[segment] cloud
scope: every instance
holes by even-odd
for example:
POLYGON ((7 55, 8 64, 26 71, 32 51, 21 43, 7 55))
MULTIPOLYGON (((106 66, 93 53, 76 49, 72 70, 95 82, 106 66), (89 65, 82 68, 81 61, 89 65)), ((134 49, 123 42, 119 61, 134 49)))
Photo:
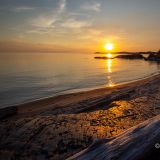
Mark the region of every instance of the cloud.
MULTIPOLYGON (((60 0, 56 9, 48 11, 46 14, 39 15, 38 17, 31 20, 31 24, 33 28, 32 28, 31 32, 29 30, 28 33, 33 33, 42 34, 50 33, 54 31, 55 35, 57 33, 68 33, 68 29, 79 29, 79 30, 76 31, 78 32, 83 28, 91 26, 92 22, 91 18, 88 14, 76 13, 71 12, 66 9, 67 1, 65 0, 60 0)), ((75 31, 77 30, 73 30, 75 31)))
POLYGON ((43 28, 47 28, 52 26, 52 23, 53 25, 55 21, 56 23, 57 18, 52 17, 45 15, 47 16, 40 16, 35 19, 31 20, 31 25, 35 26, 33 27, 43 28))
POLYGON ((61 0, 59 4, 59 13, 61 13, 65 10, 66 6, 66 0, 61 0))
POLYGON ((103 37, 103 31, 101 30, 88 28, 85 32, 86 33, 84 33, 78 37, 80 38, 78 39, 87 40, 91 42, 91 41, 94 42, 92 41, 97 42, 99 42, 101 37, 103 37))
POLYGON ((75 53, 75 51, 86 51, 86 49, 79 48, 74 46, 75 47, 69 47, 67 46, 54 43, 32 43, 24 41, 14 40, 10 40, 8 41, 0 41, 0 53, 9 52, 13 53, 14 52, 39 52, 37 53, 42 52, 67 52, 71 53, 71 52, 75 53))
POLYGON ((25 6, 19 6, 21 7, 17 7, 12 10, 15 12, 24 12, 34 10, 36 8, 25 6))
POLYGON ((103 31, 102 30, 94 29, 90 29, 88 30, 89 34, 96 36, 100 36, 103 35, 103 31))
POLYGON ((101 10, 101 4, 97 2, 89 2, 91 3, 88 2, 86 3, 82 6, 82 9, 90 11, 100 12, 101 10))
POLYGON ((84 21, 82 20, 78 20, 71 18, 67 20, 61 25, 64 27, 75 29, 74 28, 76 29, 77 28, 87 27, 91 25, 91 22, 84 21))
POLYGON ((43 15, 41 15, 31 20, 31 24, 35 27, 42 28, 52 28, 54 27, 54 23, 56 23, 59 19, 59 18, 64 11, 65 11, 66 7, 66 0, 60 0, 60 1, 57 8, 55 9, 57 10, 51 11, 50 11, 47 13, 43 15))

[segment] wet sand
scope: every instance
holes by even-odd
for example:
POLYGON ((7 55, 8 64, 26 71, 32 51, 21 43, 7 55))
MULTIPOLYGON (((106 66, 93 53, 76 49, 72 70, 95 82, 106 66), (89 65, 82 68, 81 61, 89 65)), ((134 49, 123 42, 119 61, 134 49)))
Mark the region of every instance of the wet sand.
POLYGON ((0 120, 0 159, 5 159, 9 158, 16 159, 58 159, 64 159, 85 148, 98 138, 106 138, 112 137, 137 124, 156 115, 160 114, 160 75, 156 75, 151 77, 130 83, 108 88, 101 88, 95 90, 58 96, 40 100, 17 106, 18 111, 16 115, 0 120), (95 100, 103 98, 103 100, 108 97, 123 94, 111 102, 106 100, 106 103, 98 103, 93 107, 91 102, 98 102, 95 100))

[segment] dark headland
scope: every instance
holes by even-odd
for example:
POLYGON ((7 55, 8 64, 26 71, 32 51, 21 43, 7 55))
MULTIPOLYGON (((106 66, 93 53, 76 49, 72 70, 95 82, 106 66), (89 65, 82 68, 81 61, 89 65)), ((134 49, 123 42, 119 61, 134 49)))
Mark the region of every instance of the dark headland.
POLYGON ((98 59, 113 59, 117 58, 124 59, 128 59, 132 60, 133 58, 133 60, 138 59, 143 59, 149 61, 160 61, 160 50, 156 52, 151 51, 147 52, 114 52, 112 53, 113 57, 111 58, 106 57, 108 56, 104 56, 102 55, 106 55, 108 53, 99 52, 95 52, 95 54, 100 55, 102 56, 100 56, 96 56, 93 58, 98 59), (146 55, 147 55, 147 57, 143 56, 146 55))

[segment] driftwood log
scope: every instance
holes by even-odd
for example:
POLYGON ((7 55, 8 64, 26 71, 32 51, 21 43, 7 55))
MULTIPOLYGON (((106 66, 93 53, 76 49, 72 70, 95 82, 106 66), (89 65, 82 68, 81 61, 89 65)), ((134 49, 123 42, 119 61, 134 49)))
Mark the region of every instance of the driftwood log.
POLYGON ((152 153, 158 152, 158 157, 156 157, 156 160, 160 158, 159 153, 160 155, 160 115, 157 116, 146 121, 134 127, 133 127, 119 135, 111 139, 106 139, 98 140, 91 145, 91 146, 84 150, 67 159, 68 160, 136 160, 149 159, 145 157, 152 155, 152 153))
POLYGON ((135 90, 131 89, 129 89, 125 90, 127 89, 124 90, 120 92, 113 93, 113 95, 109 95, 98 97, 91 99, 86 100, 79 102, 79 105, 81 106, 77 107, 76 106, 76 110, 75 113, 79 113, 89 111, 96 109, 97 106, 99 110, 100 106, 105 106, 105 110, 106 109, 106 105, 110 104, 112 102, 117 100, 129 98, 134 92, 135 94, 135 90))
POLYGON ((8 118, 9 117, 13 115, 17 114, 17 107, 15 106, 11 106, 13 107, 8 107, 0 109, 0 119, 8 118))
POLYGON ((107 94, 103 96, 91 98, 84 100, 81 101, 77 103, 78 102, 67 105, 69 106, 59 107, 59 106, 46 112, 45 114, 47 113, 54 114, 54 115, 66 113, 67 114, 78 114, 78 113, 94 111, 97 109, 107 109, 107 104, 108 106, 111 102, 116 101, 122 99, 127 99, 134 95, 135 91, 135 89, 124 89, 120 91, 117 91, 111 94, 107 94))

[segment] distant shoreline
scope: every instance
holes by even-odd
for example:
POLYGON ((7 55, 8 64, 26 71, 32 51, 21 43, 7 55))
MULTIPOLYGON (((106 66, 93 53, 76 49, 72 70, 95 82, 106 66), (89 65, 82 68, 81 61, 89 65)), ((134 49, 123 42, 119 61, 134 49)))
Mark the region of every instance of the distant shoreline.
MULTIPOLYGON (((158 52, 155 51, 141 52, 129 52, 123 51, 125 52, 110 52, 113 54, 153 54, 158 52)), ((93 52, 96 54, 105 54, 109 52, 107 52, 93 52)))

